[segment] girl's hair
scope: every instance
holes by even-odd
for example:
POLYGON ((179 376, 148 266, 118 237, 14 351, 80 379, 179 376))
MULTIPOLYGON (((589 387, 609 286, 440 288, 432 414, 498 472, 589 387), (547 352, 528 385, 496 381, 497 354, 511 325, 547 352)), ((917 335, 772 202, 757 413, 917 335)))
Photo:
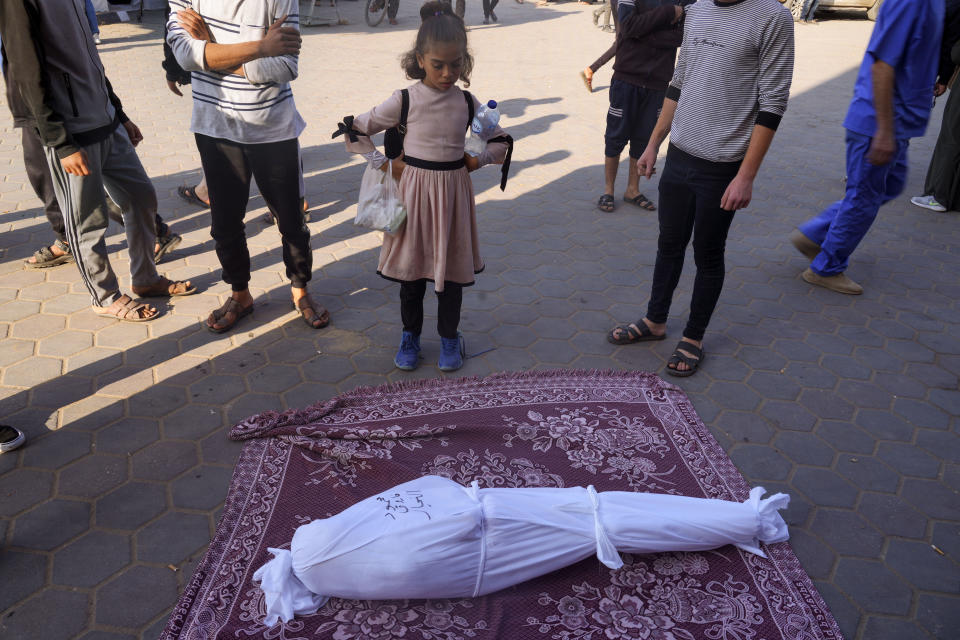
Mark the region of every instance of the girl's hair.
POLYGON ((468 49, 466 29, 463 20, 454 13, 449 1, 441 0, 432 0, 425 3, 420 9, 421 25, 418 31, 414 48, 401 56, 401 65, 409 79, 420 80, 426 78, 426 71, 418 64, 417 55, 424 56, 431 45, 453 43, 461 47, 463 54, 461 70, 459 78, 468 88, 474 60, 468 49))

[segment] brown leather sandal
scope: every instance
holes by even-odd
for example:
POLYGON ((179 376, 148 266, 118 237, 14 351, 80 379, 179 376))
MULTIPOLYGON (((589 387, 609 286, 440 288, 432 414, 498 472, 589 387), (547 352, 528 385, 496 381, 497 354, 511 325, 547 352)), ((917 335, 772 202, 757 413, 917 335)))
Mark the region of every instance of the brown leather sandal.
POLYGON ((308 326, 314 329, 321 329, 327 326, 330 321, 330 314, 323 306, 315 307, 309 296, 303 296, 293 305, 295 310, 299 313, 301 318, 304 322, 308 326), (312 313, 312 317, 308 317, 308 313, 312 313), (320 312, 316 311, 319 307, 320 312))
POLYGON ((192 295, 198 292, 197 288, 188 281, 174 281, 162 276, 153 284, 144 288, 133 287, 133 292, 140 297, 175 297, 192 295))
POLYGON ((206 326, 211 333, 221 334, 230 330, 245 316, 252 314, 254 305, 252 304, 244 308, 236 300, 231 297, 219 308, 214 310, 207 319, 206 326), (234 315, 233 321, 226 325, 221 327, 213 326, 218 323, 230 313, 234 315))
POLYGON ((158 310, 154 310, 150 313, 148 304, 135 302, 130 296, 123 294, 110 305, 93 311, 99 315, 111 317, 121 321, 132 322, 145 322, 153 320, 160 315, 158 310))

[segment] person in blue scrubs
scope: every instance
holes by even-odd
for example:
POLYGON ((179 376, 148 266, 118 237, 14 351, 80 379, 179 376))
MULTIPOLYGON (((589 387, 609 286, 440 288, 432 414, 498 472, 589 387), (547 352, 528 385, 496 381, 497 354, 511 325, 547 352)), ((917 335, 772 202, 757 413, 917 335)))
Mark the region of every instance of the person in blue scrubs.
POLYGON ((944 18, 944 0, 884 0, 857 78, 853 97, 845 120, 847 181, 845 197, 793 231, 789 240, 812 263, 801 275, 806 282, 846 294, 860 294, 864 289, 845 274, 850 256, 867 233, 881 206, 901 193, 907 177, 907 151, 910 138, 924 135, 932 107, 944 18))

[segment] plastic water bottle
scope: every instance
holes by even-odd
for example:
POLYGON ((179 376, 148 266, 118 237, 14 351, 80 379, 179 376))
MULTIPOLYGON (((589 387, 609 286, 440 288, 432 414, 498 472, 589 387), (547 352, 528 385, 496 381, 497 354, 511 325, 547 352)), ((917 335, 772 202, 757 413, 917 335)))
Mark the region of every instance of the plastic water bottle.
POLYGON ((500 114, 495 100, 490 100, 489 102, 479 107, 471 124, 470 133, 465 143, 465 152, 474 157, 480 155, 486 147, 487 140, 492 137, 500 118, 500 114))

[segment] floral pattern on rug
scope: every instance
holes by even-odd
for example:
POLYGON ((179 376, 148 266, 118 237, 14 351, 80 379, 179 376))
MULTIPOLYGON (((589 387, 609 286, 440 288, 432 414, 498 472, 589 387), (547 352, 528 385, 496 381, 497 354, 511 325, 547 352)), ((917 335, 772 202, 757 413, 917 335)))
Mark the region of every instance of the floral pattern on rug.
POLYGON ((315 614, 266 628, 262 592, 252 583, 252 573, 270 558, 268 547, 288 548, 296 526, 331 515, 364 498, 421 475, 436 474, 466 485, 476 480, 481 487, 568 487, 594 485, 598 490, 643 491, 742 501, 750 489, 698 417, 682 392, 650 373, 541 372, 472 379, 421 382, 352 392, 304 410, 255 415, 236 426, 231 437, 247 442, 236 468, 217 533, 169 619, 161 640, 680 640, 835 640, 841 637, 835 621, 787 544, 767 546, 768 559, 727 547, 709 552, 624 556, 625 566, 614 572, 591 558, 500 592, 476 599, 377 601, 330 599, 315 614))

